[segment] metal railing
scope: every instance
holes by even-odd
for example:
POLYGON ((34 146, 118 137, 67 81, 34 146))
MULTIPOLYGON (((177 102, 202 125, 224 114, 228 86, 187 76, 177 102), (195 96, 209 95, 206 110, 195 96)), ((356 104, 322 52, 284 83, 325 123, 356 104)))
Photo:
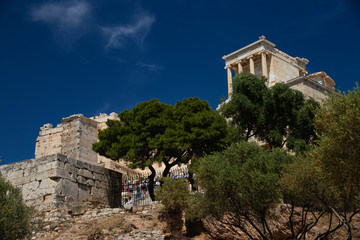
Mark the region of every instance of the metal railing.
MULTIPOLYGON (((121 205, 122 207, 126 207, 127 205, 134 206, 142 206, 150 204, 152 201, 150 197, 148 189, 149 185, 149 181, 148 176, 149 178, 150 173, 145 173, 141 174, 133 175, 129 176, 125 176, 122 180, 121 205)), ((188 167, 175 167, 177 168, 172 168, 167 176, 171 178, 177 179, 182 178, 188 178, 189 174, 188 167)), ((160 180, 162 176, 163 172, 159 170, 156 174, 154 181, 154 192, 160 185, 160 180)))

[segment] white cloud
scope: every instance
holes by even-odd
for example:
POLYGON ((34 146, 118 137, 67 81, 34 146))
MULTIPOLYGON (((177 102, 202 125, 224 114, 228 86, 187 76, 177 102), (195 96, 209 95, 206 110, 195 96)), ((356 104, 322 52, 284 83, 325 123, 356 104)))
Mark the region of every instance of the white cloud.
POLYGON ((162 65, 151 64, 149 64, 142 62, 137 62, 136 65, 144 68, 147 68, 149 71, 158 73, 159 72, 165 69, 164 68, 162 65))
POLYGON ((86 21, 90 16, 91 6, 85 1, 70 0, 72 1, 68 1, 52 2, 43 4, 32 9, 31 14, 32 20, 37 21, 44 22, 53 26, 59 31, 66 31, 77 30, 85 25, 86 21))
POLYGON ((125 25, 120 25, 112 27, 102 27, 101 29, 107 38, 106 49, 113 48, 119 48, 124 47, 127 41, 131 40, 135 42, 138 46, 142 47, 144 40, 151 29, 152 24, 155 22, 155 18, 152 14, 143 11, 142 13, 138 13, 136 14, 132 23, 125 25))

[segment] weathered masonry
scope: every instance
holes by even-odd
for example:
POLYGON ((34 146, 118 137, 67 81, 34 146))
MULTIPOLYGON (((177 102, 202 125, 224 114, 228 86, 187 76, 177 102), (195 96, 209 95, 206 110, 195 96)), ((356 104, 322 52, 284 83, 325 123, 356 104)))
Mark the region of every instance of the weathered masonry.
POLYGON ((104 206, 113 207, 120 207, 121 199, 121 182, 122 174, 91 163, 74 159, 61 154, 54 154, 39 158, 27 160, 1 166, 0 170, 3 176, 15 186, 21 189, 26 204, 31 205, 40 210, 49 210, 57 208, 63 208, 74 214, 83 213, 88 207, 91 208, 100 204, 104 206))
POLYGON ((55 127, 51 124, 45 124, 40 129, 39 136, 37 137, 35 149, 35 159, 54 154, 62 154, 75 159, 93 164, 99 164, 104 167, 110 169, 126 174, 131 174, 136 172, 126 167, 124 163, 116 162, 105 157, 101 156, 92 150, 92 145, 98 141, 98 131, 107 128, 106 122, 108 119, 113 120, 119 120, 117 113, 111 113, 110 115, 104 114, 89 118, 85 117, 81 114, 76 114, 62 119, 60 124, 55 127))
POLYGON ((121 184, 122 176, 136 174, 137 172, 128 168, 122 163, 113 161, 99 155, 92 150, 92 144, 98 141, 98 131, 105 128, 107 119, 115 120, 119 120, 117 114, 113 113, 109 115, 103 114, 90 118, 86 118, 82 114, 78 114, 62 119, 60 124, 54 127, 50 124, 46 124, 40 128, 39 136, 37 137, 35 151, 35 158, 6 165, 0 166, 0 171, 5 178, 15 186, 21 189, 25 202, 40 210, 45 209, 64 208, 70 212, 75 213, 80 213, 99 204, 110 207, 120 207, 121 199, 121 184))
POLYGON ((269 87, 273 86, 276 82, 283 82, 292 88, 303 92, 304 96, 308 98, 311 97, 318 100, 326 97, 328 93, 334 92, 334 88, 335 82, 324 72, 320 72, 309 74, 306 70, 306 65, 310 62, 306 58, 292 57, 285 53, 275 48, 275 44, 269 41, 262 35, 259 40, 231 53, 222 57, 225 62, 225 69, 227 70, 228 90, 228 96, 230 97, 233 91, 232 84, 232 77, 238 73, 251 73, 260 76, 264 76, 268 79, 267 83, 269 87))

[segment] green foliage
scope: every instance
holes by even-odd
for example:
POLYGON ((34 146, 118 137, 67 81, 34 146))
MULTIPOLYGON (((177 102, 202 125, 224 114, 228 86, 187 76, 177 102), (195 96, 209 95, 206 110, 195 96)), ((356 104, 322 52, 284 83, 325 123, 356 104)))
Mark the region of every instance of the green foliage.
POLYGON ((335 214, 340 222, 339 226, 345 225, 348 235, 347 239, 352 239, 352 234, 351 221, 355 215, 360 213, 360 161, 360 89, 357 85, 354 90, 347 93, 342 93, 341 96, 334 94, 324 101, 323 107, 316 112, 315 122, 315 126, 319 134, 319 146, 314 152, 314 159, 320 168, 323 177, 331 190, 331 195, 322 198, 324 204, 331 209, 331 212, 335 214))
POLYGON ((255 143, 242 141, 232 145, 224 151, 207 156, 201 160, 196 172, 200 187, 205 190, 204 196, 201 200, 200 212, 206 215, 210 215, 220 219, 226 214, 230 213, 235 220, 227 224, 238 224, 241 229, 247 224, 252 225, 259 235, 266 239, 266 237, 271 235, 271 230, 261 227, 266 225, 272 209, 280 202, 281 196, 279 180, 281 175, 280 174, 284 165, 292 161, 292 157, 283 150, 277 148, 270 152, 266 151, 255 143))
POLYGON ((308 156, 302 156, 295 158, 293 163, 286 165, 284 169, 282 178, 281 183, 285 200, 295 206, 300 207, 307 207, 317 209, 321 208, 321 204, 318 198, 319 194, 325 193, 327 186, 321 176, 321 171, 312 158, 308 156))
MULTIPOLYGON (((155 99, 138 104, 131 110, 126 110, 119 114, 121 121, 107 121, 108 128, 98 134, 100 142, 93 144, 93 150, 104 156, 108 157, 114 160, 123 158, 129 162, 131 167, 135 167, 143 168, 148 167, 152 172, 150 179, 152 182, 156 172, 152 166, 153 162, 163 162, 165 165, 165 169, 162 175, 166 176, 172 167, 178 164, 184 163, 188 163, 190 159, 203 156, 205 154, 222 149, 229 143, 229 132, 227 124, 224 117, 214 112, 206 101, 203 101, 198 98, 189 98, 177 103, 174 106, 162 103, 155 99)), ((153 199, 153 190, 150 188, 150 193, 153 199)))
POLYGON ((234 90, 231 99, 228 103, 221 106, 220 112, 226 117, 231 119, 230 123, 236 128, 236 137, 240 140, 242 139, 246 141, 251 137, 259 134, 262 123, 264 121, 263 116, 263 109, 264 101, 263 96, 268 90, 265 84, 265 78, 259 78, 252 74, 243 74, 236 75, 233 80, 233 86, 234 90))
MULTIPOLYGON (((351 223, 353 216, 360 212, 360 162, 360 90, 357 86, 354 91, 349 91, 348 94, 343 93, 341 96, 335 94, 324 100, 323 106, 316 110, 315 125, 319 138, 317 147, 307 154, 298 158, 291 164, 286 167, 281 183, 283 188, 285 199, 293 207, 301 207, 305 213, 311 212, 315 221, 306 222, 306 218, 302 218, 302 226, 297 234, 292 226, 294 239, 301 239, 313 226, 317 224, 319 218, 325 215, 329 216, 329 221, 327 230, 318 235, 318 239, 325 238, 345 225, 348 233, 348 239, 351 239, 351 223), (337 221, 331 221, 334 217, 337 221)), ((308 113, 304 113, 305 119, 308 113)))
POLYGON ((319 146, 316 151, 314 157, 319 163, 327 180, 336 188, 343 203, 341 207, 344 210, 351 210, 355 208, 360 209, 360 204, 358 200, 360 196, 360 131, 360 88, 356 87, 354 90, 347 93, 343 93, 341 97, 334 95, 325 100, 323 107, 318 110, 316 114, 316 119, 315 126, 319 133, 319 146))
POLYGON ((186 179, 182 178, 175 180, 172 178, 163 177, 162 179, 163 183, 160 188, 156 192, 156 199, 161 202, 164 206, 167 212, 181 212, 185 210, 189 205, 190 198, 189 185, 186 179))
POLYGON ((295 159, 293 163, 285 166, 281 183, 284 199, 287 205, 289 212, 289 228, 292 234, 292 239, 296 240, 305 239, 308 232, 312 229, 323 219, 327 222, 327 226, 317 233, 318 235, 313 239, 325 239, 342 226, 343 224, 342 220, 333 221, 334 216, 338 217, 339 215, 332 212, 333 207, 328 203, 333 202, 335 194, 333 187, 327 182, 319 165, 314 159, 310 152, 305 155, 299 156, 295 159), (295 208, 301 211, 301 218, 297 216, 295 208))
POLYGON ((0 238, 5 240, 10 239, 23 239, 31 233, 30 224, 30 216, 32 212, 32 208, 28 207, 23 203, 23 199, 21 193, 19 189, 14 187, 8 182, 6 182, 0 174, 0 238))
POLYGON ((228 141, 228 131, 225 119, 211 109, 206 101, 202 101, 197 98, 189 98, 177 103, 173 106, 161 103, 157 100, 147 101, 137 105, 130 111, 126 110, 118 115, 122 121, 107 121, 108 128, 99 133, 99 142, 93 145, 93 149, 100 154, 115 160, 124 157, 133 164, 134 167, 145 167, 151 165, 154 161, 169 163, 171 158, 176 158, 176 164, 188 162, 192 156, 203 156, 203 154, 224 148, 228 141))
POLYGON ((234 79, 234 92, 230 100, 227 104, 223 104, 220 110, 223 115, 228 118, 235 129, 235 134, 238 139, 242 139, 246 141, 252 137, 256 138, 267 143, 271 148, 285 146, 291 150, 297 150, 297 152, 305 152, 306 146, 314 141, 316 137, 313 125, 314 111, 319 105, 314 99, 305 100, 302 93, 291 89, 286 85, 282 83, 278 83, 270 88, 266 87, 264 78, 259 78, 251 74, 238 74, 234 79))

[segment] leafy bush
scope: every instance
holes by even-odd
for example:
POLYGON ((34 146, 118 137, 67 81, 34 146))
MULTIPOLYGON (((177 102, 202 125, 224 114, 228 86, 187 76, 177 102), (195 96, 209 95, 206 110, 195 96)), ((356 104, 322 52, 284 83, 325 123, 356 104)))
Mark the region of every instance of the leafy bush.
POLYGON ((183 211, 189 206, 190 194, 189 189, 189 185, 185 179, 181 179, 175 180, 171 178, 162 178, 163 183, 159 189, 156 193, 156 199, 161 201, 164 206, 164 210, 161 217, 167 222, 167 228, 163 231, 170 233, 171 239, 182 239, 182 233, 181 231, 184 223, 182 219, 183 211))
POLYGON ((29 235, 31 231, 30 224, 30 216, 32 212, 32 208, 25 205, 21 194, 20 189, 13 186, 8 182, 0 175, 0 240, 15 239, 22 239, 29 235))
POLYGON ((189 185, 186 179, 181 179, 175 180, 171 178, 162 178, 163 183, 159 189, 156 193, 156 196, 157 200, 161 201, 164 206, 166 211, 171 213, 172 212, 181 212, 187 208, 189 204, 190 194, 189 189, 189 185))
POLYGON ((270 153, 255 143, 243 141, 232 145, 224 151, 209 155, 202 159, 196 171, 196 175, 199 180, 199 185, 204 191, 203 197, 199 197, 198 201, 202 204, 197 206, 200 217, 211 216, 229 226, 238 227, 244 231, 250 239, 272 239, 272 231, 268 226, 269 220, 273 217, 271 213, 282 199, 280 184, 281 172, 284 166, 292 162, 293 157, 281 149, 276 148, 270 153), (248 226, 252 231, 245 231, 248 226))

